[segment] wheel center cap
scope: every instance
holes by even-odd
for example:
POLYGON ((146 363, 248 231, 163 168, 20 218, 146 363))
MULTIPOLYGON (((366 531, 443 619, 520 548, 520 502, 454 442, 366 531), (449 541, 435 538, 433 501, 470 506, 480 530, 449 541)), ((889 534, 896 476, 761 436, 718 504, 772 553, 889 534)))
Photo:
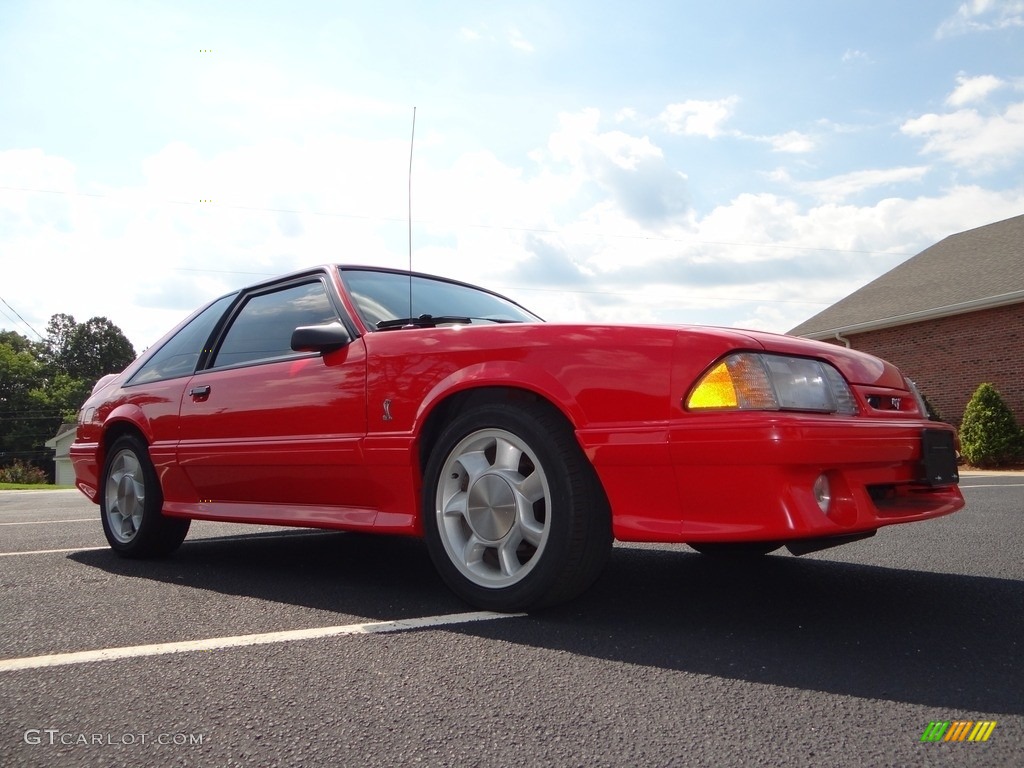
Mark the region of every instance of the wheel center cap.
POLYGON ((489 474, 482 477, 474 484, 469 493, 468 506, 468 520, 474 532, 482 539, 489 542, 498 542, 510 531, 515 521, 516 509, 514 492, 508 482, 499 476, 489 474))
POLYGON ((134 505, 136 495, 135 492, 135 485, 131 478, 126 475, 121 480, 118 487, 118 493, 119 499, 123 507, 130 507, 134 505))

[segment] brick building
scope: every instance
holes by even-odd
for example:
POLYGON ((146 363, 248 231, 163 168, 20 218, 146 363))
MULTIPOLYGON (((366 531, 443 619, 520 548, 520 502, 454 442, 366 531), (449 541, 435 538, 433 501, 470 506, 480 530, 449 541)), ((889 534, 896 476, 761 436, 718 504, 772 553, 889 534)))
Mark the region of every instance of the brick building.
POLYGON ((968 400, 981 382, 992 383, 1015 414, 1019 424, 1024 424, 1024 215, 949 236, 788 332, 791 334, 845 345, 890 360, 915 382, 944 419, 959 426, 968 400))

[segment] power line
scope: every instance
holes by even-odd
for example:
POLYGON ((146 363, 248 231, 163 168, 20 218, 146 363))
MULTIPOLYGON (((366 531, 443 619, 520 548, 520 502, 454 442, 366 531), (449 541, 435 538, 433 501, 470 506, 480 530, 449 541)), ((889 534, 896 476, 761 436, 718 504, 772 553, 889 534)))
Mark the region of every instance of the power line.
POLYGON ((0 314, 10 322, 13 326, 17 326, 17 321, 1 309, 0 310, 0 314))
POLYGON ((39 337, 40 341, 44 341, 44 337, 21 316, 7 301, 0 297, 0 301, 12 311, 23 324, 39 337))

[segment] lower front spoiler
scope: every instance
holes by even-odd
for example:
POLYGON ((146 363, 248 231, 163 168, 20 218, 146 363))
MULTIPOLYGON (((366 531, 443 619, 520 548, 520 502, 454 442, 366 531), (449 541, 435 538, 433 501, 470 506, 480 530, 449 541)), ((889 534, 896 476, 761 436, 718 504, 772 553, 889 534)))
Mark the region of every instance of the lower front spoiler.
POLYGON ((870 530, 853 534, 815 538, 801 539, 788 542, 785 546, 791 554, 798 556, 807 554, 869 538, 875 536, 876 530, 870 530))

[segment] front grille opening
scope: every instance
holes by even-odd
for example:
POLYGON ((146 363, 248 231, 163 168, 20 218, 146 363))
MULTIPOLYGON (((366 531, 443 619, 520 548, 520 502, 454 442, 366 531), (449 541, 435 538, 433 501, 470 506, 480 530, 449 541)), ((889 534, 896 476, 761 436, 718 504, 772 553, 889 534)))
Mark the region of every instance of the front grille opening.
POLYGON ((870 407, 876 410, 885 411, 900 411, 905 409, 905 403, 908 398, 875 394, 871 394, 866 397, 867 402, 870 407))
POLYGON ((901 484, 886 484, 868 485, 866 489, 877 510, 881 513, 888 513, 894 515, 916 514, 921 512, 930 510, 946 496, 947 489, 920 484, 910 483, 901 484))
POLYGON ((885 485, 868 485, 867 489, 870 497, 876 506, 881 508, 887 506, 892 506, 895 502, 897 498, 896 485, 887 484, 885 485))

